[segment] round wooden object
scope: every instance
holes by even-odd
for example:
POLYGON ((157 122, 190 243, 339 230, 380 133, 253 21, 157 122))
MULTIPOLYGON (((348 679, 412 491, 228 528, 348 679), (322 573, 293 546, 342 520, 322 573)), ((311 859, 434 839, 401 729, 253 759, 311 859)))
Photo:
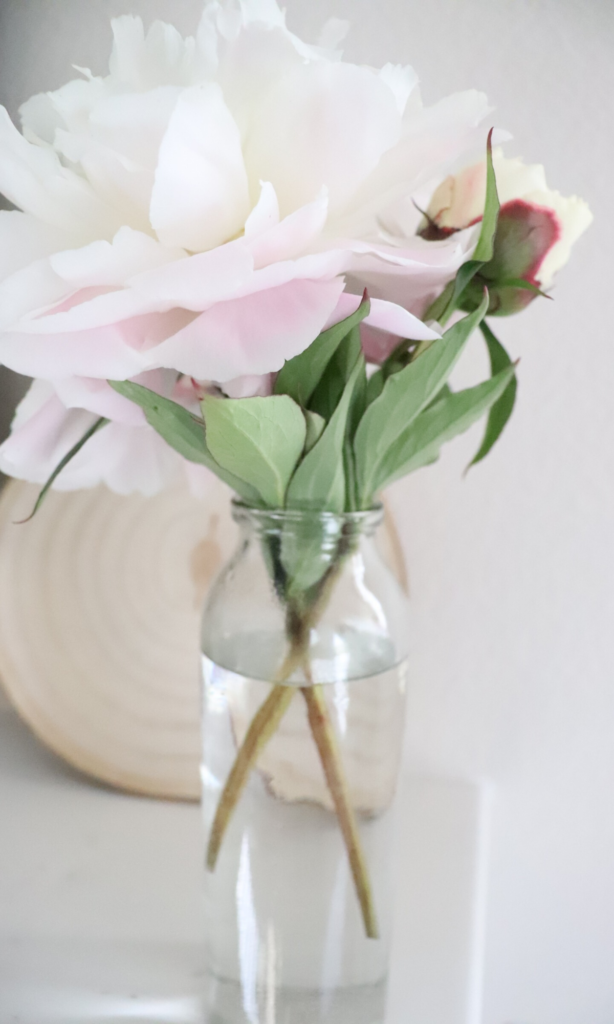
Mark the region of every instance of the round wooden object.
MULTIPOLYGON (((36 518, 23 525, 14 525, 30 513, 39 488, 13 480, 5 488, 0 499, 0 676, 10 700, 40 739, 67 762, 103 782, 128 791, 164 798, 197 799, 199 795, 199 620, 207 586, 235 547, 237 532, 229 513, 229 491, 213 477, 205 499, 196 499, 184 488, 169 489, 152 498, 118 496, 105 489, 66 493, 52 492, 36 518)), ((384 540, 385 553, 402 581, 404 577, 402 552, 389 518, 384 540)))

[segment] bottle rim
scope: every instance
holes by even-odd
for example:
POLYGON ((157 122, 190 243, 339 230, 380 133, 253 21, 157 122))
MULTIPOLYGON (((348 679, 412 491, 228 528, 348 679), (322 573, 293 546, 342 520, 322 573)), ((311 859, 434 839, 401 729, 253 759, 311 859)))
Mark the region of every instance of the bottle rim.
POLYGON ((286 525, 294 525, 309 522, 316 522, 324 526, 348 526, 358 530, 377 527, 382 521, 384 516, 384 506, 380 501, 368 509, 338 513, 332 511, 291 509, 271 509, 252 506, 235 497, 232 501, 232 518, 238 523, 248 521, 261 528, 282 528, 286 525))

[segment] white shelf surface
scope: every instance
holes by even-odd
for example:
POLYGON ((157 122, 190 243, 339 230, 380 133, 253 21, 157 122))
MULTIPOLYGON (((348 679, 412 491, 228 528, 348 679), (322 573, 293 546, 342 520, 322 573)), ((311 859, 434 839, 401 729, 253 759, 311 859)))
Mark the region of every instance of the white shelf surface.
MULTIPOLYGON (((0 708, 0 1024, 159 1024, 207 1024, 201 1004, 204 918, 201 902, 202 841, 198 807, 119 795, 83 779, 42 748, 10 710, 0 708)), ((397 931, 394 945, 387 1024, 480 1024, 481 927, 486 874, 488 794, 480 787, 461 782, 409 777, 403 783, 401 832, 397 848, 397 931)))

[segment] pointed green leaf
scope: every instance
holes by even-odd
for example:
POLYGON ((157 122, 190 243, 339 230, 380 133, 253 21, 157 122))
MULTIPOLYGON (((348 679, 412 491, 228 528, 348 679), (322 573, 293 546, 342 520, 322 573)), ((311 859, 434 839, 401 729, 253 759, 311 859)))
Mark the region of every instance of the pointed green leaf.
POLYGON ((142 408, 148 422, 167 443, 172 448, 189 461, 205 465, 249 504, 260 504, 260 496, 257 490, 219 465, 207 446, 204 422, 191 414, 186 408, 171 400, 163 397, 143 386, 129 381, 120 382, 109 381, 110 385, 118 392, 142 408))
POLYGON ((487 169, 485 206, 482 220, 480 236, 473 257, 473 261, 487 263, 493 258, 496 234, 498 223, 500 207, 493 161, 492 146, 493 128, 488 134, 486 163, 487 169))
POLYGON ((102 427, 106 426, 110 422, 105 418, 101 418, 96 421, 58 464, 51 474, 41 490, 31 513, 27 518, 16 525, 22 525, 30 521, 36 514, 39 510, 53 485, 56 480, 65 467, 70 463, 86 444, 102 427))
POLYGON ((304 411, 306 421, 307 429, 305 445, 305 453, 308 453, 315 445, 320 438, 326 426, 326 420, 317 413, 310 411, 304 411))
POLYGON ((318 385, 309 401, 309 408, 323 416, 326 420, 330 420, 342 396, 349 378, 362 351, 360 331, 359 327, 354 327, 341 342, 326 368, 318 385))
MULTIPOLYGON (((378 478, 374 483, 374 494, 395 480, 412 472, 433 461, 442 445, 471 427, 503 394, 514 374, 514 367, 508 367, 490 380, 475 387, 455 393, 436 403, 420 415, 409 428, 392 446, 380 466, 378 478)), ((373 494, 367 494, 362 497, 365 506, 372 502, 373 494)))
POLYGON ((373 373, 368 380, 367 389, 367 405, 371 404, 381 395, 385 382, 386 378, 381 367, 373 373))
MULTIPOLYGON (((481 446, 467 469, 484 459, 498 440, 511 416, 515 405, 517 390, 517 379, 515 373, 507 387, 498 400, 490 409, 484 438, 481 446)), ((512 365, 510 357, 487 324, 483 321, 481 328, 488 348, 493 378, 503 370, 512 365)))
POLYGON ((317 444, 305 457, 294 474, 287 493, 287 508, 322 510, 340 513, 344 511, 346 500, 346 485, 343 461, 343 453, 351 404, 355 386, 364 367, 364 361, 361 355, 347 383, 342 397, 329 423, 317 444))
POLYGON ((461 355, 471 335, 485 315, 488 305, 487 293, 480 308, 474 313, 458 322, 404 369, 388 378, 381 394, 368 408, 359 425, 354 443, 359 491, 361 495, 373 494, 377 489, 376 481, 380 478, 381 467, 394 443, 441 390, 461 355))
POLYGON ((307 428, 305 418, 299 406, 288 396, 263 397, 232 400, 206 396, 202 404, 206 427, 207 444, 216 461, 225 469, 246 482, 257 491, 266 505, 272 508, 283 508, 288 484, 305 447, 307 428))
POLYGON ((454 282, 450 283, 439 298, 434 302, 426 313, 425 320, 435 320, 444 324, 456 309, 461 308, 463 293, 477 273, 493 258, 500 208, 492 152, 492 140, 493 128, 488 134, 486 163, 487 169, 485 205, 478 242, 471 260, 461 266, 454 282))
POLYGON ((363 300, 357 310, 349 317, 320 334, 306 350, 287 362, 278 374, 275 385, 275 395, 288 395, 304 408, 308 406, 311 398, 321 380, 328 365, 341 343, 353 329, 359 325, 370 313, 370 304, 366 291, 363 300))

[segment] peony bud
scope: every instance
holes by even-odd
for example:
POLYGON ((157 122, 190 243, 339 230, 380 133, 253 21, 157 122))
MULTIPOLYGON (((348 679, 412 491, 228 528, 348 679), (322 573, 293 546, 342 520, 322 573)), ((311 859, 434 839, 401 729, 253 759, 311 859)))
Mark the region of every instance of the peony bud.
MULTIPOLYGON (((568 260, 572 246, 593 219, 587 204, 577 197, 566 198, 547 188, 543 166, 526 166, 520 159, 505 159, 499 150, 494 155, 494 165, 501 207, 492 260, 481 269, 464 294, 463 309, 472 310, 480 303, 484 285, 488 285, 491 296, 490 315, 509 315, 525 308, 538 293, 515 283, 521 281, 540 290, 550 286, 556 273, 568 260)), ((486 178, 486 162, 482 161, 445 180, 434 193, 427 214, 427 223, 419 233, 427 240, 442 239, 481 221, 485 198, 486 178)))

